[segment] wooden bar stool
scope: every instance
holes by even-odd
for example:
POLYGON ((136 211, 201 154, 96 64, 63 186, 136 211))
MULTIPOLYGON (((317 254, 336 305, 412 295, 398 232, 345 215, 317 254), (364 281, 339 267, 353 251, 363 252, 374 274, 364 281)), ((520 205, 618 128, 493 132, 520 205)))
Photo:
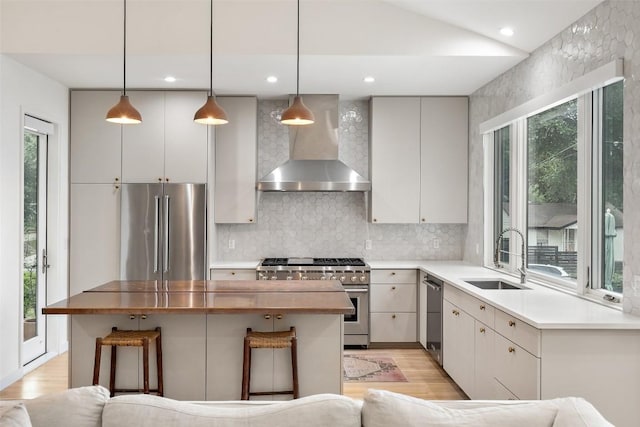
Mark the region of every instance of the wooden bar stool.
POLYGON ((114 326, 111 333, 103 338, 96 338, 96 344, 93 377, 93 385, 99 385, 99 376, 102 346, 106 345, 111 347, 110 376, 109 388, 111 397, 117 392, 134 392, 138 393, 141 391, 145 394, 153 392, 163 397, 162 351, 161 340, 161 328, 158 327, 153 330, 119 330, 114 326), (143 389, 118 389, 115 387, 116 365, 116 352, 118 346, 133 347, 143 347, 143 389), (157 389, 149 389, 149 347, 150 341, 155 339, 156 344, 157 380, 158 384, 157 389))
POLYGON ((244 339, 243 370, 242 385, 242 400, 249 400, 249 396, 266 395, 273 395, 292 394, 294 399, 299 397, 297 361, 297 341, 295 327, 291 327, 289 331, 263 332, 252 331, 252 328, 247 328, 247 333, 244 339), (276 349, 291 348, 291 353, 293 388, 292 390, 275 391, 253 392, 250 391, 251 357, 251 350, 254 348, 265 348, 276 349))

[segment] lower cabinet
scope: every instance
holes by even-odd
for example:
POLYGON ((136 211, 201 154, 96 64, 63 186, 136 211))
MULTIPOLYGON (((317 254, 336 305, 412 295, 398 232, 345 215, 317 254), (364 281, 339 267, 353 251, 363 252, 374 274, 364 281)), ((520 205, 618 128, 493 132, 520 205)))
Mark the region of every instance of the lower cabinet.
POLYGON ((210 280, 256 280, 256 269, 210 269, 210 280))
POLYGON ((415 343, 417 339, 417 270, 399 270, 385 269, 383 270, 372 270, 371 275, 370 298, 370 342, 408 342, 415 343))
POLYGON ((494 330, 480 321, 475 320, 474 335, 475 340, 474 381, 473 393, 469 396, 473 399, 488 399, 495 398, 494 381, 495 374, 494 345, 496 334, 494 330))
POLYGON ((472 396, 474 393, 475 376, 474 362, 475 356, 474 343, 474 339, 475 320, 460 308, 452 304, 448 301, 444 299, 443 304, 443 366, 449 375, 467 395, 472 396))

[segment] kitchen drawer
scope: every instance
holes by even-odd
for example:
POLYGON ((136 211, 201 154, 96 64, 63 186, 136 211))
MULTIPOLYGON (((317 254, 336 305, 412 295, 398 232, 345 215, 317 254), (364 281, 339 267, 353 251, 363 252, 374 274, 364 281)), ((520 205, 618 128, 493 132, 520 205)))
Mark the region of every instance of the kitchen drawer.
POLYGON ((525 349, 534 355, 540 358, 540 331, 528 324, 510 315, 499 310, 495 310, 495 323, 494 328, 497 332, 525 349))
POLYGON ((211 269, 210 274, 210 280, 256 280, 256 269, 211 269))
POLYGON ((370 312, 416 312, 417 292, 417 285, 413 284, 373 284, 370 288, 370 312))
POLYGON ((494 389, 494 399, 499 400, 519 400, 517 396, 514 394, 502 384, 498 380, 494 379, 493 383, 494 389))
POLYGON ((476 319, 484 323, 488 326, 492 328, 494 327, 494 314, 495 310, 493 306, 482 301, 451 285, 445 285, 444 298, 461 309, 469 314, 476 319))
POLYGON ((385 269, 383 270, 375 269, 371 271, 371 284, 380 283, 417 283, 417 270, 413 269, 404 270, 402 269, 385 269))
POLYGON ((519 346, 499 334, 495 334, 495 365, 497 368, 495 372, 496 379, 520 399, 525 400, 531 399, 535 400, 540 398, 540 359, 534 356, 519 346))
POLYGON ((371 313, 370 316, 371 323, 370 328, 370 342, 416 342, 417 338, 417 319, 415 313, 371 313))

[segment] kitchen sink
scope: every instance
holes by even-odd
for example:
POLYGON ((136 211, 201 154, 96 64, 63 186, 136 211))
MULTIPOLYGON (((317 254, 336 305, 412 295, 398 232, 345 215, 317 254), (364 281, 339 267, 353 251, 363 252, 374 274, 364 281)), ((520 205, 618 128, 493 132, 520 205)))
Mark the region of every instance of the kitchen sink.
POLYGON ((465 280, 465 283, 467 283, 482 289, 493 290, 527 290, 531 289, 522 285, 518 285, 507 282, 497 279, 483 279, 479 280, 465 280))

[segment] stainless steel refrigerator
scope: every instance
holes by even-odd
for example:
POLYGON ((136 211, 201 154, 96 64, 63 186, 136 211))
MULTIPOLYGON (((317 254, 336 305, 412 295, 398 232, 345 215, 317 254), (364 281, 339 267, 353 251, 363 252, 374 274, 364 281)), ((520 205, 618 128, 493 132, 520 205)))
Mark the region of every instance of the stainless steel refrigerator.
POLYGON ((204 184, 123 184, 121 198, 121 280, 201 280, 205 278, 206 190, 204 184))

